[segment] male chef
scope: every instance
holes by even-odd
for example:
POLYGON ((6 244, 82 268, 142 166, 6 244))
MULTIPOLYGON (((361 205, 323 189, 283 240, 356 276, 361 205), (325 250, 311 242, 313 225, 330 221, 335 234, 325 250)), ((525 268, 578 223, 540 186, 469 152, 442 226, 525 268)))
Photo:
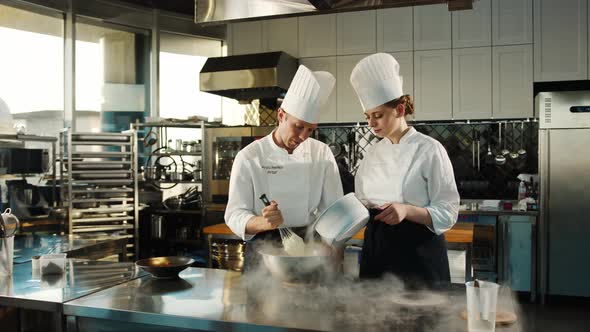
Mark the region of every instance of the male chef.
MULTIPOLYGON (((321 212, 344 194, 335 158, 327 145, 310 137, 319 122, 320 107, 328 98, 334 86, 335 80, 329 72, 313 72, 301 64, 293 79, 282 104, 278 111, 278 126, 267 136, 247 146, 237 154, 232 168, 229 189, 229 198, 224 218, 226 223, 236 235, 247 241, 265 239, 280 240, 278 228, 287 226, 302 236, 304 228, 314 221, 316 214, 321 212), (259 198, 264 193, 272 203, 267 207, 259 198)), ((246 246, 246 262, 252 253, 248 252, 252 246, 246 246)))

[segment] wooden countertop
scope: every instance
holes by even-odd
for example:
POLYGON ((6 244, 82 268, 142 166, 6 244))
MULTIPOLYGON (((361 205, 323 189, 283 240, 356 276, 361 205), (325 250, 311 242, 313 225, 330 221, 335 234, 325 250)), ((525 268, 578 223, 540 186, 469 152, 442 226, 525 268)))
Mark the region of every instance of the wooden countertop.
MULTIPOLYGON (((452 243, 472 243, 473 239, 473 231, 474 225, 473 223, 457 222, 452 229, 446 232, 445 235, 447 242, 452 243)), ((208 235, 208 234, 215 235, 234 235, 233 233, 225 223, 210 226, 203 228, 203 234, 208 235)), ((359 240, 363 240, 364 236, 364 228, 352 237, 354 239, 359 240)))

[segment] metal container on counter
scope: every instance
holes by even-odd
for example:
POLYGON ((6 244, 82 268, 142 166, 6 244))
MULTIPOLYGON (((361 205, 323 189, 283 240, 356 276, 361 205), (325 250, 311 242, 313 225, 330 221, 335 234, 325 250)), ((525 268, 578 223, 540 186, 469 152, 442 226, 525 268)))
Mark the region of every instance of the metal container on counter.
POLYGON ((244 242, 239 240, 212 240, 211 247, 211 261, 215 267, 222 269, 227 269, 235 271, 242 271, 244 262, 244 251, 245 249, 244 242))
POLYGON ((148 166, 144 168, 144 176, 146 180, 159 180, 161 176, 160 170, 157 167, 153 166, 148 166))
POLYGON ((151 232, 152 238, 158 239, 166 237, 165 236, 164 220, 163 216, 159 215, 152 215, 151 218, 151 232))
POLYGON ((11 213, 11 209, 7 208, 0 216, 0 275, 12 275, 13 271, 14 243, 14 236, 17 232, 20 226, 18 218, 11 213))

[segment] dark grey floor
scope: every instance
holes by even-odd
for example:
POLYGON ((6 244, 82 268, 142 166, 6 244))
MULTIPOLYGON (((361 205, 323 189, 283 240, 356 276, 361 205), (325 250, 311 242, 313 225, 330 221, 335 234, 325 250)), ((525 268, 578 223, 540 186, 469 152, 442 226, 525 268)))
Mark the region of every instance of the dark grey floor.
POLYGON ((548 299, 544 305, 527 303, 529 302, 522 298, 520 299, 521 323, 524 331, 540 331, 538 332, 551 331, 566 332, 590 331, 590 299, 548 299))

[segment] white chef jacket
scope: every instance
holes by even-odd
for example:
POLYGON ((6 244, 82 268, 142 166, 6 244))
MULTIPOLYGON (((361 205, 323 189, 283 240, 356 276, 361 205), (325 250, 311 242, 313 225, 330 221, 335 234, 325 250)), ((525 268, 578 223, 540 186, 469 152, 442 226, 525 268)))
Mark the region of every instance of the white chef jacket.
POLYGON ((357 197, 368 207, 373 207, 392 202, 407 204, 426 208, 431 216, 433 227, 428 229, 439 235, 452 228, 458 217, 459 202, 460 200, 455 181, 452 165, 445 149, 437 140, 418 132, 411 126, 400 140, 399 144, 408 144, 409 151, 413 151, 413 156, 407 159, 407 164, 402 173, 394 178, 373 179, 383 182, 382 188, 387 188, 401 181, 401 195, 393 194, 389 195, 387 189, 381 190, 375 190, 369 183, 380 168, 392 167, 388 163, 388 156, 381 155, 394 145, 389 139, 385 138, 369 148, 357 171, 355 178, 355 189, 357 197))
POLYGON ((306 226, 315 220, 315 215, 324 210, 333 202, 343 196, 343 191, 337 165, 334 157, 327 145, 310 137, 302 143, 290 155, 286 150, 279 147, 273 140, 272 133, 263 138, 250 144, 237 154, 232 167, 229 189, 229 198, 224 217, 226 223, 233 232, 245 240, 250 240, 253 236, 245 233, 246 224, 251 217, 261 215, 264 205, 259 198, 261 194, 266 194, 270 200, 276 200, 284 218, 284 227, 306 226), (276 180, 279 176, 283 185, 277 188, 276 180))

